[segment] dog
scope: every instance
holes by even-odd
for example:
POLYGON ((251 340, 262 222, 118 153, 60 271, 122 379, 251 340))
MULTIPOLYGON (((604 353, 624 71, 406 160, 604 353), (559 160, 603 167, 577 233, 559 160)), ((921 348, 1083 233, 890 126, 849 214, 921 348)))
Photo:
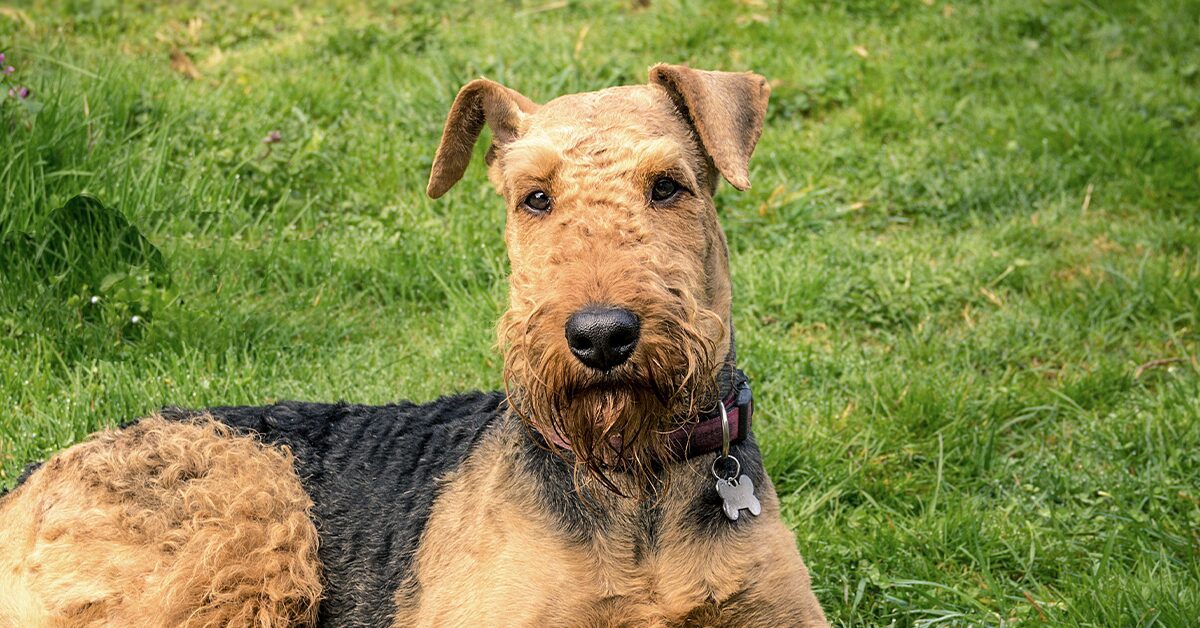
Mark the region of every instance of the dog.
POLYGON ((0 503, 0 625, 657 626, 818 626, 827 624, 751 431, 753 403, 748 380, 736 367, 727 245, 712 198, 722 177, 740 191, 749 187, 749 161, 762 131, 770 88, 762 76, 658 65, 650 69, 648 83, 564 96, 541 105, 498 83, 479 78, 465 85, 452 103, 426 190, 436 200, 462 178, 484 125, 492 132, 486 159, 489 179, 506 203, 506 246, 511 264, 509 307, 497 326, 504 357, 504 390, 382 406, 285 402, 263 407, 174 408, 95 436, 32 468, 0 503))

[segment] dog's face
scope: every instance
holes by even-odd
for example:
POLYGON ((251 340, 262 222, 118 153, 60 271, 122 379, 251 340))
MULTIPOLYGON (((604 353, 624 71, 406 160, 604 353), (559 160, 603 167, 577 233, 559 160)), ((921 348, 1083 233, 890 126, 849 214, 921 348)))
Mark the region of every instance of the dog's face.
POLYGON ((730 348, 730 290, 727 249, 712 200, 720 173, 741 189, 748 186, 746 166, 760 131, 769 88, 757 75, 702 72, 676 66, 658 66, 651 71, 651 83, 561 97, 541 106, 498 84, 475 80, 460 92, 449 117, 430 183, 430 196, 438 196, 459 178, 484 121, 493 128, 493 143, 488 153, 489 177, 507 203, 506 241, 511 264, 510 307, 498 326, 505 355, 505 373, 517 412, 548 438, 570 446, 580 464, 602 476, 603 466, 619 461, 626 469, 648 471, 651 461, 667 457, 665 434, 714 403, 715 379, 730 348))

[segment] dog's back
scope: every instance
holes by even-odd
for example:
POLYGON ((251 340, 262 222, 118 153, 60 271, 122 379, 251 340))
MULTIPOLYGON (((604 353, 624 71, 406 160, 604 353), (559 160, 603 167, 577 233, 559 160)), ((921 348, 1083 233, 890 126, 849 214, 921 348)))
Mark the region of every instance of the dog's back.
POLYGON ((502 409, 504 394, 475 392, 418 405, 406 402, 380 406, 286 402, 265 406, 218 407, 203 410, 165 409, 159 415, 101 433, 29 470, 9 495, 0 496, 0 546, 0 615, 0 625, 36 625, 61 620, 73 625, 103 625, 114 620, 130 623, 255 623, 264 617, 306 624, 346 626, 383 626, 393 619, 396 589, 404 582, 443 477, 459 466, 502 409), (165 617, 164 608, 187 613, 203 606, 211 616, 165 617))
POLYGON ((421 405, 405 402, 380 406, 313 403, 288 401, 266 406, 215 407, 202 411, 166 409, 163 416, 174 421, 208 415, 271 446, 288 446, 295 456, 295 471, 314 504, 312 517, 320 536, 319 555, 326 582, 320 606, 319 625, 380 626, 390 622, 396 586, 404 580, 437 491, 439 478, 458 467, 490 423, 500 414, 504 394, 475 392, 443 398, 421 405))

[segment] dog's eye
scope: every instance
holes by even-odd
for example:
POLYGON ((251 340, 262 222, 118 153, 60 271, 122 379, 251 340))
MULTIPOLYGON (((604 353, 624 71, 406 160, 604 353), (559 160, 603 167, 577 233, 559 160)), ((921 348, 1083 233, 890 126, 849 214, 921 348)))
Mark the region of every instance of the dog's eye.
POLYGON ((655 202, 662 202, 670 200, 680 192, 681 186, 674 180, 669 177, 660 177, 654 183, 651 189, 651 199, 655 202))
POLYGON ((525 197, 521 204, 529 211, 536 214, 543 214, 549 212, 551 205, 551 198, 544 191, 536 190, 525 197))

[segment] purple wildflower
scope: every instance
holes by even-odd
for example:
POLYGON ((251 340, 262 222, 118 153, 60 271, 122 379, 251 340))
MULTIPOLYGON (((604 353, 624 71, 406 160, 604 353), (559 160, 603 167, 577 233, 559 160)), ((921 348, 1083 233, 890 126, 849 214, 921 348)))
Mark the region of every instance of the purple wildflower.
POLYGON ((9 65, 9 66, 4 67, 3 72, 5 75, 9 75, 15 72, 15 68, 13 66, 9 65))
POLYGON ((31 90, 27 87, 23 86, 19 86, 8 89, 8 96, 23 100, 27 99, 31 94, 31 90))
POLYGON ((4 53, 0 53, 0 64, 3 64, 6 60, 6 56, 4 53))
POLYGON ((281 133, 277 130, 272 130, 262 141, 263 143, 268 145, 280 142, 282 139, 281 133))

